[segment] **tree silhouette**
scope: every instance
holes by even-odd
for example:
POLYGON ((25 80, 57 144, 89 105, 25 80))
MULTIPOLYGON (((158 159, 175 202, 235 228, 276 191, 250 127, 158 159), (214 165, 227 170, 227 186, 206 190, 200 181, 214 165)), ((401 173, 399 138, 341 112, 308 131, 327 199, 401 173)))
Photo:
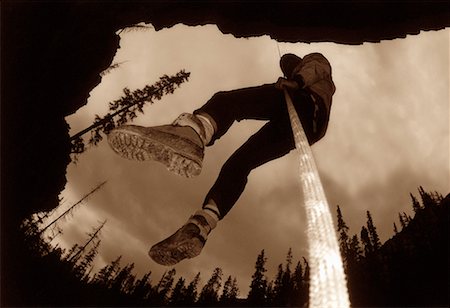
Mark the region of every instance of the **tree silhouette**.
MULTIPOLYGON (((26 300, 36 306, 46 306, 53 307, 66 305, 77 306, 209 306, 286 306, 303 307, 308 303, 309 269, 307 261, 293 263, 292 249, 289 249, 284 263, 280 264, 274 280, 268 280, 266 276, 266 262, 265 249, 256 258, 255 270, 247 299, 238 299, 237 280, 230 274, 226 280, 219 298, 219 293, 222 283, 222 270, 217 267, 203 288, 197 302, 200 273, 186 286, 186 280, 181 276, 173 288, 175 273, 174 269, 164 274, 156 286, 152 286, 150 279, 151 272, 146 273, 140 280, 132 274, 134 263, 128 264, 124 267, 120 266, 120 256, 89 278, 92 271, 92 263, 98 252, 100 240, 96 234, 99 227, 93 229, 85 243, 75 244, 67 252, 58 247, 52 247, 39 235, 38 220, 34 217, 23 222, 24 234, 24 242, 31 253, 32 261, 24 265, 29 276, 21 282, 27 288, 33 291, 26 300)), ((409 306, 448 306, 448 276, 446 271, 448 262, 448 231, 450 203, 450 194, 444 199, 440 194, 425 192, 419 189, 423 200, 428 203, 427 208, 419 203, 412 219, 406 212, 400 215, 408 225, 375 250, 369 230, 374 224, 369 212, 367 225, 361 228, 361 242, 356 234, 347 240, 346 272, 352 305, 359 307, 375 306, 379 307, 390 306, 400 307, 409 306)))
POLYGON ((90 271, 92 270, 91 266, 94 260, 98 253, 98 249, 102 240, 99 239, 95 241, 88 253, 85 254, 83 258, 80 262, 75 268, 75 275, 80 278, 84 278, 84 279, 88 280, 90 271))
POLYGON ((219 300, 220 304, 227 306, 234 304, 237 298, 239 290, 237 284, 237 279, 233 277, 232 279, 231 274, 227 279, 224 285, 222 293, 219 300))
POLYGON ((168 303, 170 307, 171 306, 180 306, 184 305, 186 288, 185 283, 185 279, 181 277, 180 277, 175 285, 173 289, 168 303))
POLYGON ((111 284, 113 278, 119 269, 120 267, 120 263, 122 256, 120 255, 110 264, 105 266, 99 271, 94 280, 94 283, 104 286, 108 288, 112 285, 111 284))
POLYGON ((152 103, 156 100, 160 100, 165 95, 173 93, 176 88, 189 79, 190 73, 183 70, 172 76, 163 75, 160 80, 153 85, 148 85, 141 89, 131 91, 127 88, 123 89, 124 94, 121 98, 113 102, 109 103, 109 112, 103 117, 96 115, 93 124, 72 136, 70 138, 72 146, 71 153, 75 154, 74 159, 76 160, 77 156, 85 151, 88 146, 94 146, 104 139, 101 133, 107 134, 116 127, 124 124, 129 121, 133 121, 137 116, 138 113, 143 113, 143 108, 146 103, 152 103), (82 136, 90 131, 90 137, 87 143, 83 140, 82 136))
POLYGON ((206 284, 202 289, 199 296, 198 303, 204 305, 209 306, 214 305, 218 303, 219 295, 218 295, 220 287, 221 287, 222 273, 222 269, 218 268, 215 268, 211 277, 206 284))
POLYGON ((76 208, 81 204, 88 200, 89 197, 101 189, 107 182, 106 180, 98 185, 88 193, 85 195, 78 201, 71 206, 56 218, 45 226, 45 227, 40 230, 39 234, 43 233, 49 228, 56 223, 61 219, 67 217, 67 215, 71 215, 76 208))
POLYGON ((373 222, 372 217, 369 210, 368 212, 367 210, 367 228, 372 246, 373 250, 377 250, 380 248, 381 244, 376 228, 373 222))
POLYGON ((106 220, 102 222, 101 222, 99 226, 100 227, 94 228, 93 232, 88 233, 89 238, 88 239, 85 244, 78 249, 77 253, 76 253, 67 260, 67 262, 71 262, 76 263, 76 261, 84 252, 86 248, 87 247, 93 242, 98 239, 99 236, 101 231, 105 225, 106 224, 106 220))
POLYGON ((348 261, 349 247, 349 237, 348 233, 349 229, 345 222, 341 211, 339 205, 337 207, 337 230, 339 234, 339 244, 342 257, 343 257, 344 265, 345 266, 348 261))
POLYGON ((267 260, 264 249, 263 249, 257 258, 255 266, 255 271, 252 277, 252 281, 250 286, 250 290, 248 296, 248 301, 249 305, 259 307, 257 306, 262 306, 266 304, 267 298, 267 279, 265 275, 267 271, 265 267, 267 260))
POLYGON ((407 221, 405 221, 404 216, 400 213, 399 212, 398 216, 400 224, 402 228, 403 231, 404 227, 405 229, 407 225, 407 221))
POLYGON ((371 253, 372 253, 374 249, 373 248, 372 243, 370 238, 369 233, 366 227, 364 226, 362 226, 360 236, 361 236, 361 240, 364 248, 364 255, 367 256, 371 253))
POLYGON ((412 207, 415 213, 416 213, 421 210, 421 206, 420 203, 415 196, 411 193, 410 192, 410 196, 412 201, 412 207))
POLYGON ((146 299, 149 294, 151 289, 150 278, 152 272, 150 271, 145 274, 144 275, 141 279, 137 280, 131 293, 135 298, 144 299, 146 299))
POLYGON ((164 306, 168 304, 169 299, 169 295, 172 289, 172 286, 174 281, 174 277, 176 273, 176 269, 172 269, 163 274, 159 282, 153 289, 153 294, 152 298, 157 306, 164 306))
POLYGON ((128 264, 124 267, 120 269, 116 275, 112 280, 111 285, 111 289, 116 292, 118 293, 122 292, 126 293, 130 293, 134 284, 135 278, 131 273, 134 267, 134 263, 129 263, 131 264, 128 264))
POLYGON ((198 292, 197 290, 200 279, 200 271, 189 284, 187 288, 186 287, 184 302, 185 305, 188 306, 194 305, 194 304, 197 300, 198 292))
POLYGON ((286 265, 284 269, 282 264, 279 264, 277 273, 276 278, 273 285, 273 297, 270 304, 277 306, 284 306, 288 305, 291 298, 291 294, 293 293, 293 284, 291 275, 292 275, 291 271, 292 259, 293 259, 292 254, 292 250, 290 247, 286 257, 286 265))

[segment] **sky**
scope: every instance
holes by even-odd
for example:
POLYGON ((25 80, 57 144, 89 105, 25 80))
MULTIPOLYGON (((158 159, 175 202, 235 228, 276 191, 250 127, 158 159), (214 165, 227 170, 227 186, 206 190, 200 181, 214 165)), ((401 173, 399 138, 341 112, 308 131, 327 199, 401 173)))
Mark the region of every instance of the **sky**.
MULTIPOLYGON (((91 124, 96 114, 102 116, 107 112, 108 103, 120 97, 125 87, 133 90, 155 82, 164 74, 172 75, 183 69, 191 73, 191 78, 172 94, 145 108, 133 124, 151 126, 171 123, 181 112, 191 112, 204 104, 216 92, 275 82, 282 74, 279 68, 279 53, 294 53, 300 56, 313 52, 323 53, 332 64, 332 74, 337 90, 333 98, 330 122, 326 136, 312 147, 332 215, 336 217, 336 205, 340 206, 351 234, 358 234, 366 221, 366 211, 370 211, 382 242, 393 236, 393 223, 398 221, 398 212, 412 213, 409 192, 418 196, 417 187, 422 186, 428 191, 437 191, 445 195, 449 192, 449 44, 450 30, 423 32, 405 38, 353 46, 331 43, 277 43, 266 36, 240 39, 221 33, 215 25, 191 27, 180 25, 157 31, 149 25, 149 29, 120 32, 120 46, 112 63, 120 63, 119 67, 106 74, 99 85, 90 93, 88 104, 66 118, 72 135, 91 124)), ((72 216, 59 224, 64 233, 54 241, 64 249, 85 241, 88 233, 103 220, 108 220, 101 234, 102 241, 95 265, 97 270, 122 254, 122 265, 134 262, 137 276, 152 270, 151 282, 155 285, 168 268, 158 265, 146 255, 150 247, 173 233, 198 209, 226 159, 265 123, 248 119, 234 124, 225 136, 206 149, 202 175, 192 179, 182 178, 167 171, 163 165, 155 162, 135 162, 121 158, 110 149, 106 140, 82 154, 76 164, 70 163, 67 169, 67 184, 60 197, 65 201, 54 215, 63 211, 104 180, 108 183, 74 212, 72 216)), ((266 266, 268 279, 274 279, 278 264, 284 262, 288 249, 292 248, 295 261, 308 256, 305 235, 305 215, 298 180, 298 156, 293 152, 258 168, 250 174, 246 189, 234 207, 211 234, 201 256, 176 264, 177 278, 181 276, 190 281, 199 271, 204 285, 216 267, 223 268, 223 283, 229 275, 237 278, 241 297, 247 296, 257 256, 263 248, 268 259, 266 266)))

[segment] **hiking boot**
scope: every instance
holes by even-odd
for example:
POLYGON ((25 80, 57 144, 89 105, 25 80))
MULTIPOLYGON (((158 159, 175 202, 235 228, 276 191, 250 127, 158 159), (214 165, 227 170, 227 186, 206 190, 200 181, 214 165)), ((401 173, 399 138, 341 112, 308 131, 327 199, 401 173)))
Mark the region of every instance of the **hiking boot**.
POLYGON ((114 151, 121 156, 128 159, 141 161, 152 160, 163 163, 169 170, 179 175, 187 177, 193 177, 199 175, 201 171, 204 154, 204 145, 200 137, 193 128, 188 126, 168 125, 149 127, 145 127, 134 125, 124 125, 112 130, 108 135, 108 140, 109 144, 114 151))
POLYGON ((167 266, 172 266, 187 258, 192 258, 199 255, 206 242, 208 235, 217 223, 211 216, 203 211, 199 211, 189 218, 185 225, 168 238, 154 245, 149 251, 149 255, 156 263, 167 266))

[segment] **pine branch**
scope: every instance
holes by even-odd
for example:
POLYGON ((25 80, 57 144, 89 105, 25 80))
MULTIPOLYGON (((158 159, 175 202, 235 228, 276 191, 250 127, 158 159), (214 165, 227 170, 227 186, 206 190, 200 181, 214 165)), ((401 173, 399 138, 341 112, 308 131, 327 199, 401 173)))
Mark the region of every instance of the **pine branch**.
POLYGON ((98 235, 106 223, 107 222, 105 219, 97 229, 96 228, 93 234, 88 234, 90 237, 88 241, 79 249, 77 253, 68 259, 67 262, 70 262, 75 259, 75 261, 77 257, 83 253, 86 248, 92 241, 98 237, 98 235))
POLYGON ((152 103, 156 100, 160 100, 164 95, 171 94, 184 82, 188 80, 190 73, 182 70, 173 76, 169 76, 165 75, 159 78, 161 79, 153 85, 148 85, 141 89, 131 91, 127 88, 123 89, 124 94, 121 98, 113 102, 109 103, 109 112, 102 118, 97 115, 95 117, 94 123, 90 126, 70 137, 70 140, 72 144, 71 153, 76 154, 81 154, 87 149, 82 137, 85 133, 92 132, 87 145, 94 146, 104 139, 101 133, 108 134, 112 129, 136 118, 138 113, 143 113, 143 108, 146 102, 152 103))

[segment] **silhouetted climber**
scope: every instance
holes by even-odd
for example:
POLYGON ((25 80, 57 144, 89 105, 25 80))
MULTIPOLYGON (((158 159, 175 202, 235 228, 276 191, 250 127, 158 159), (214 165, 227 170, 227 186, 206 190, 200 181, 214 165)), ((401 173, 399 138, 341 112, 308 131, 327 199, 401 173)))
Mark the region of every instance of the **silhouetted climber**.
POLYGON ((198 175, 201 170, 205 146, 212 146, 217 139, 223 136, 234 122, 246 119, 269 120, 266 124, 246 141, 224 164, 216 181, 206 196, 201 210, 192 215, 184 225, 171 236, 155 245, 149 251, 150 258, 163 265, 173 265, 186 258, 191 258, 199 255, 206 242, 208 234, 215 228, 218 221, 224 218, 236 202, 244 190, 249 173, 255 168, 289 153, 295 146, 288 113, 283 92, 284 88, 288 89, 310 144, 315 143, 323 137, 327 129, 332 99, 335 89, 331 76, 331 65, 321 53, 312 53, 301 58, 293 54, 285 54, 279 62, 285 78, 280 77, 276 83, 224 92, 218 92, 204 105, 191 114, 185 113, 181 115, 170 125, 151 127, 144 127, 133 125, 125 125, 115 129, 108 135, 108 140, 114 151, 125 158, 137 160, 155 160, 161 162, 170 170, 183 176, 190 177, 198 175))

